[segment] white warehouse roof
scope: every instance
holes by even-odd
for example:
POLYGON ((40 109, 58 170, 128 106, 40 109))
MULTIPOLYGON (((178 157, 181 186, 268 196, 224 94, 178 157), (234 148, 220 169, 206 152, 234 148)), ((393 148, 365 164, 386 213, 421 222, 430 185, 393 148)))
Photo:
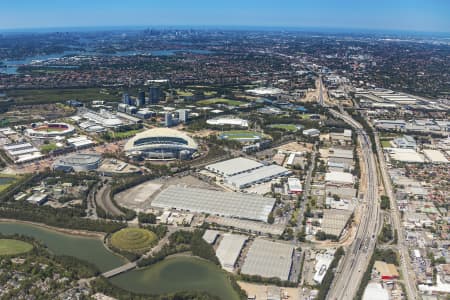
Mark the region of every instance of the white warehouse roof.
POLYGON ((223 238, 220 243, 216 251, 216 255, 221 263, 222 268, 228 271, 232 272, 243 247, 247 239, 247 237, 243 235, 228 234, 224 234, 223 238))
POLYGON ((326 173, 325 177, 325 181, 328 182, 346 184, 353 184, 354 182, 353 174, 345 172, 333 171, 334 172, 330 172, 326 173))
POLYGON ((230 176, 244 172, 254 169, 262 167, 263 165, 262 163, 249 159, 241 157, 231 159, 224 161, 208 165, 206 167, 207 170, 220 174, 224 176, 230 176))
POLYGON ((287 244, 273 242, 258 238, 256 238, 250 247, 241 270, 241 274, 258 275, 267 278, 277 277, 282 280, 288 281, 292 263, 292 258, 294 250, 294 246, 287 244))
POLYGON ((266 222, 270 213, 275 205, 275 199, 256 195, 252 195, 230 192, 226 192, 195 188, 190 188, 178 186, 171 186, 160 193, 152 203, 153 206, 158 208, 185 210, 194 212, 205 213, 222 216, 262 221, 266 222))
POLYGON ((449 162, 445 157, 442 152, 441 152, 437 150, 423 150, 423 152, 426 158, 433 163, 447 163, 449 162))
POLYGON ((227 178, 226 181, 229 184, 237 188, 244 188, 256 183, 259 183, 271 180, 273 178, 287 175, 291 173, 288 169, 278 165, 270 165, 268 166, 264 166, 260 168, 255 169, 251 171, 235 175, 227 178))

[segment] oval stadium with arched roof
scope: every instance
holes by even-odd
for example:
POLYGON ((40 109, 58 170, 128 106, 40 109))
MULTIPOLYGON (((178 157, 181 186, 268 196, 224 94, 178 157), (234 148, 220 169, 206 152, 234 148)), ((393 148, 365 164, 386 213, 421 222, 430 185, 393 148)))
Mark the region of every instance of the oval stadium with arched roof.
POLYGON ((181 159, 190 159, 195 152, 197 151, 198 147, 197 143, 190 137, 184 133, 170 128, 153 128, 140 133, 128 140, 124 147, 125 155, 132 156, 139 156, 148 159, 160 160, 181 159))

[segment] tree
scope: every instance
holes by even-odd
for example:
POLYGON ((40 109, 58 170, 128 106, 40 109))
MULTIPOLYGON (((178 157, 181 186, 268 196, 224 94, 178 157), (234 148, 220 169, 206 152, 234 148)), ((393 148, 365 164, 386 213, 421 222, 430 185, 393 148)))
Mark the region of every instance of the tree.
POLYGON ((272 212, 271 212, 268 217, 267 223, 268 222, 269 224, 273 224, 274 222, 274 217, 272 212))
POLYGON ((384 210, 389 209, 390 209, 390 198, 384 195, 382 195, 381 198, 380 208, 384 210))

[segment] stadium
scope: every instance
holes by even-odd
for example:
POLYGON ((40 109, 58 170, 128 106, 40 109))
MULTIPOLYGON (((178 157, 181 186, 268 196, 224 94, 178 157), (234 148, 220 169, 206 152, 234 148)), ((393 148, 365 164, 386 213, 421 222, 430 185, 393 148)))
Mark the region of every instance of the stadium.
POLYGON ((87 154, 79 153, 77 154, 73 154, 65 156, 54 162, 53 167, 54 170, 69 172, 73 171, 78 172, 95 170, 99 167, 102 160, 101 155, 95 154, 87 154))
POLYGON ((26 134, 31 137, 40 138, 52 138, 57 136, 68 135, 74 133, 75 129, 72 125, 65 123, 33 123, 30 128, 26 129, 26 134))
POLYGON ((128 140, 124 147, 125 155, 134 156, 139 156, 148 159, 161 160, 184 159, 190 159, 197 150, 198 146, 196 142, 192 138, 181 132, 173 129, 165 128, 155 128, 140 133, 128 140))

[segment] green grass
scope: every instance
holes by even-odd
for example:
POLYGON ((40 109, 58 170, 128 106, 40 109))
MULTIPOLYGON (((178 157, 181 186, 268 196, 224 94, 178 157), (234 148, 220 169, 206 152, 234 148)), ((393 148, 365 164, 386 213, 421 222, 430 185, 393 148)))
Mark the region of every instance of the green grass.
POLYGON ((19 240, 9 239, 0 239, 0 256, 4 256, 15 255, 25 253, 30 251, 33 249, 33 245, 19 240))
POLYGON ((220 136, 227 136, 227 139, 233 140, 233 139, 237 140, 241 139, 252 138, 255 136, 257 136, 261 138, 263 135, 257 132, 246 130, 233 130, 231 131, 226 131, 220 134, 220 136))
POLYGON ((193 96, 194 94, 190 91, 177 89, 176 91, 177 95, 184 97, 187 96, 193 96))
POLYGON ((388 148, 392 147, 390 143, 390 140, 382 140, 380 141, 383 148, 388 148))
POLYGON ((223 98, 213 98, 211 99, 202 100, 197 102, 195 102, 199 105, 204 105, 221 104, 225 104, 233 106, 238 106, 244 103, 240 101, 223 98))
POLYGON ((98 99, 113 100, 120 100, 121 96, 120 92, 115 90, 108 90, 109 94, 105 94, 104 89, 98 88, 83 88, 79 89, 44 89, 22 90, 12 90, 7 92, 8 96, 14 98, 17 104, 23 104, 50 103, 76 99, 82 101, 90 101, 98 99))
POLYGON ((49 152, 58 148, 55 143, 51 143, 49 144, 44 144, 42 145, 40 151, 41 149, 41 152, 45 153, 49 153, 49 152))
POLYGON ((131 137, 142 131, 142 129, 136 129, 138 130, 133 130, 122 132, 118 132, 110 133, 110 136, 121 139, 131 137))
POLYGON ((156 244, 157 240, 157 236, 152 232, 148 230, 140 228, 125 228, 117 232, 112 235, 110 240, 112 245, 117 248, 128 251, 133 252, 142 252, 149 249, 156 244))
POLYGON ((5 190, 10 186, 17 182, 18 179, 20 179, 20 176, 14 175, 4 174, 0 174, 0 192, 1 192, 5 190))
POLYGON ((281 129, 286 131, 290 131, 294 132, 298 130, 296 126, 297 125, 291 124, 273 124, 268 127, 279 129, 281 129))

